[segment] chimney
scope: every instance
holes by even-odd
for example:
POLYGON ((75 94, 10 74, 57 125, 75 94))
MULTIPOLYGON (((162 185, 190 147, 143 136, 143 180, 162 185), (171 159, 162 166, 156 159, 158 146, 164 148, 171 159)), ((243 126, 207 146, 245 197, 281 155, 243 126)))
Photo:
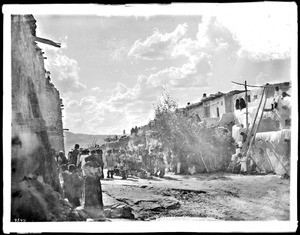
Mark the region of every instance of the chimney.
POLYGON ((188 102, 187 105, 190 105, 190 102, 188 102))
POLYGON ((206 93, 204 93, 203 96, 203 98, 206 98, 206 93))

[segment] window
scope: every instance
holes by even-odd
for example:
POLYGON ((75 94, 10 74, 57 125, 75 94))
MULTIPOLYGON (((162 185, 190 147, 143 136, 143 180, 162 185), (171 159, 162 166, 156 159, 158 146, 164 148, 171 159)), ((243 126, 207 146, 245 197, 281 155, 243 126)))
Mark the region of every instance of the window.
POLYGON ((215 109, 217 110, 217 117, 219 117, 219 108, 215 109))
POLYGON ((221 105, 223 105, 223 101, 221 101, 221 105))
POLYGON ((258 98, 257 95, 254 95, 254 98, 252 99, 256 100, 258 98))

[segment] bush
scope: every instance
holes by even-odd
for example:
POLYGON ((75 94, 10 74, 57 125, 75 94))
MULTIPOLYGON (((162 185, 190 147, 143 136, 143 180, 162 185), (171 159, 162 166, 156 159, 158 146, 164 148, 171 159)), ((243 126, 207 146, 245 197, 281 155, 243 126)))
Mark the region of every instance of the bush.
POLYGON ((197 162, 196 169, 207 169, 210 171, 214 171, 225 170, 229 163, 234 150, 233 141, 232 137, 227 134, 217 127, 206 127, 206 125, 188 117, 182 112, 178 108, 177 102, 172 99, 164 87, 162 95, 156 104, 155 111, 154 125, 152 126, 152 130, 158 132, 159 141, 163 143, 164 146, 172 150, 175 155, 179 158, 182 167, 181 172, 186 174, 188 166, 187 158, 188 154, 194 154, 197 162))

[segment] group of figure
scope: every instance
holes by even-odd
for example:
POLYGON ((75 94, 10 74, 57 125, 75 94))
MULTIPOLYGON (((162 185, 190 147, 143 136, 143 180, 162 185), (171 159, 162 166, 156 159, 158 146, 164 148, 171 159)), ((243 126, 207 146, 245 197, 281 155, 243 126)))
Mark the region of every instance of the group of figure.
POLYGON ((78 144, 76 144, 73 150, 70 151, 67 159, 64 155, 63 151, 60 151, 57 155, 55 159, 57 166, 59 170, 59 176, 61 184, 63 191, 63 195, 74 207, 83 206, 86 208, 90 207, 102 209, 103 207, 102 192, 100 179, 103 177, 103 160, 101 163, 101 151, 98 151, 96 156, 96 151, 91 151, 91 153, 87 150, 80 150, 78 144))
POLYGON ((130 132, 131 135, 135 135, 133 134, 137 135, 139 130, 140 130, 140 126, 139 128, 136 126, 132 128, 130 132))
POLYGON ((278 109, 278 104, 281 103, 281 106, 283 109, 290 108, 290 103, 287 97, 289 97, 291 96, 284 91, 283 93, 282 91, 277 85, 275 88, 273 102, 272 106, 272 110, 275 109, 279 110, 278 109))
POLYGON ((166 166, 162 150, 158 151, 144 149, 123 149, 118 150, 114 150, 115 154, 114 153, 115 165, 115 173, 122 176, 122 179, 126 179, 130 175, 140 176, 140 177, 144 178, 148 175, 163 177, 165 174, 165 168, 166 166))
MULTIPOLYGON (((291 96, 285 92, 281 92, 283 91, 278 87, 280 86, 276 86, 274 92, 273 103, 270 105, 272 105, 271 109, 274 110, 274 109, 278 109, 278 106, 279 102, 283 103, 283 107, 288 105, 284 104, 288 102, 286 102, 286 97, 287 97, 291 96)), ((245 100, 241 97, 237 99, 235 105, 236 110, 241 110, 245 108, 246 108, 246 104, 245 100)))
POLYGON ((249 170, 254 163, 242 152, 243 146, 244 148, 247 143, 246 141, 247 139, 247 135, 243 125, 241 124, 240 134, 239 139, 236 144, 236 153, 232 155, 231 162, 227 169, 229 171, 233 173, 239 174, 245 174, 249 173, 249 170))

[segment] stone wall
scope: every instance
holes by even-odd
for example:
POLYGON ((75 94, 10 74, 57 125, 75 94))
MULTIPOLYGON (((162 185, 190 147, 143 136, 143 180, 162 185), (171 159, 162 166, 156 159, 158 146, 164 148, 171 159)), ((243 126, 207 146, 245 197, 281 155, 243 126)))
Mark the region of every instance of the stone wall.
POLYGON ((29 206, 24 205, 34 199, 38 200, 42 198, 28 188, 24 189, 24 185, 23 181, 28 179, 40 181, 43 184, 48 184, 56 191, 60 191, 60 186, 58 176, 58 172, 54 158, 56 152, 64 149, 61 105, 62 105, 59 92, 45 75, 44 62, 42 51, 36 44, 34 40, 36 26, 34 17, 31 15, 12 15, 11 20, 11 44, 12 100, 12 148, 11 152, 12 168, 12 217, 22 213, 29 216, 33 216, 33 212, 26 211, 29 206), (26 190, 32 193, 28 200, 23 202, 20 197, 26 190))

